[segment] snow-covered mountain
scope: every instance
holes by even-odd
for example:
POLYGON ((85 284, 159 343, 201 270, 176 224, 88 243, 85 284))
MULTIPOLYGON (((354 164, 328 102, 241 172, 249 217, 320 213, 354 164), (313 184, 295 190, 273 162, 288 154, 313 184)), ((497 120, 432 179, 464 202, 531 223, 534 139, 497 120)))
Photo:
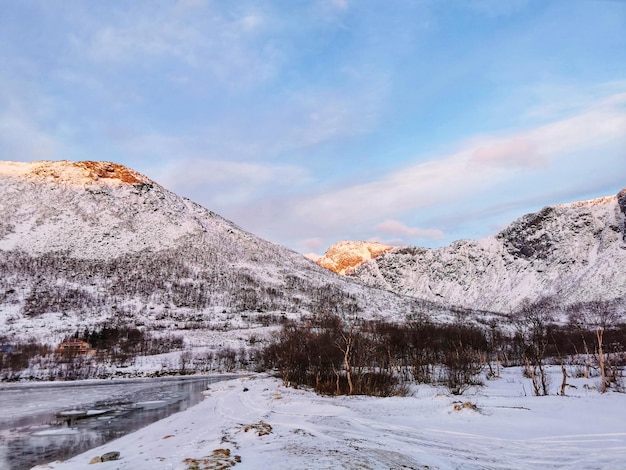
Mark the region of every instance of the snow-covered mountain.
POLYGON ((541 296, 556 296, 564 304, 576 302, 626 297, 626 188, 617 195, 586 201, 547 207, 536 213, 525 215, 497 234, 483 239, 458 241, 439 249, 411 247, 396 248, 357 267, 349 275, 368 284, 395 292, 452 305, 510 313, 525 298, 536 299, 541 296))
POLYGON ((325 256, 337 271, 350 273, 342 277, 290 250, 254 236, 229 221, 187 199, 179 197, 143 175, 112 162, 64 162, 0 163, 0 338, 37 337, 53 343, 73 331, 105 325, 142 326, 151 331, 185 330, 185 338, 198 337, 198 332, 249 331, 250 336, 260 325, 279 324, 283 319, 318 312, 400 319, 419 313, 436 315, 463 314, 469 309, 509 313, 523 298, 557 294, 566 302, 626 296, 626 278, 623 269, 626 253, 624 218, 626 211, 626 190, 614 197, 545 208, 541 212, 523 217, 497 235, 476 241, 460 241, 436 250, 412 247, 394 248, 364 243, 340 243, 325 256))
POLYGON ((69 332, 104 324, 142 325, 152 330, 217 330, 280 322, 281 318, 315 312, 334 312, 372 316, 380 314, 405 315, 413 310, 417 302, 389 292, 371 288, 323 269, 297 253, 254 236, 216 214, 171 192, 137 172, 112 162, 0 162, 0 336, 43 336, 53 343, 69 332))

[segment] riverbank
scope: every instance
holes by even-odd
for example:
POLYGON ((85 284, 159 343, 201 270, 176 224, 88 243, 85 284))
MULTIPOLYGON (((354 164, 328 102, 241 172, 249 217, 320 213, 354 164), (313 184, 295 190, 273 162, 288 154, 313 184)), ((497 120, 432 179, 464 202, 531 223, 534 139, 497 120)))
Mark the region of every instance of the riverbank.
POLYGON ((211 377, 223 377, 227 379, 237 377, 239 374, 227 374, 168 375, 157 377, 136 377, 80 380, 76 381, 39 381, 9 382, 0 384, 0 429, 4 429, 11 420, 23 418, 33 413, 41 413, 43 409, 57 410, 82 404, 84 405, 111 398, 107 387, 114 385, 129 385, 126 394, 131 394, 133 390, 143 388, 145 384, 166 382, 170 381, 199 380, 211 377), (55 389, 62 390, 62 393, 49 393, 55 389))
MULTIPOLYGON (((94 457, 113 451, 120 452, 120 460, 95 464, 94 469, 110 470, 165 469, 185 470, 235 467, 242 469, 410 468, 429 469, 463 468, 467 469, 620 468, 626 460, 626 434, 622 411, 626 406, 626 394, 613 392, 601 394, 595 389, 594 379, 571 379, 566 396, 551 395, 544 397, 531 396, 530 380, 523 377, 519 368, 503 369, 501 378, 489 381, 460 397, 448 395, 443 389, 425 385, 413 387, 413 396, 380 398, 358 396, 330 397, 286 387, 277 379, 261 375, 218 383, 211 386, 204 401, 191 409, 174 415, 110 443, 67 460, 39 466, 38 470, 83 470, 94 457)), ((560 370, 554 369, 555 384, 560 370)))
POLYGON ((71 382, 23 383, 0 387, 0 468, 13 470, 30 469, 33 465, 59 459, 65 459, 112 440, 195 405, 203 399, 202 393, 210 384, 220 380, 231 379, 236 376, 231 374, 218 376, 191 376, 144 379, 95 380, 71 382))

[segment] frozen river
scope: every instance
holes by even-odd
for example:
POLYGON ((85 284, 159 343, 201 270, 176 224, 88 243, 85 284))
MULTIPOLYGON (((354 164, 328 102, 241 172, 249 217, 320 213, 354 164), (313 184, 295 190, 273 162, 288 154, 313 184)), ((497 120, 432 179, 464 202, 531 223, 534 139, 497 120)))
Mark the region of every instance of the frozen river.
POLYGON ((190 376, 153 379, 131 379, 104 381, 89 381, 42 384, 4 384, 0 386, 0 468, 10 470, 30 469, 34 465, 68 457, 95 447, 194 405, 203 399, 202 393, 210 383, 230 379, 236 376, 190 376))

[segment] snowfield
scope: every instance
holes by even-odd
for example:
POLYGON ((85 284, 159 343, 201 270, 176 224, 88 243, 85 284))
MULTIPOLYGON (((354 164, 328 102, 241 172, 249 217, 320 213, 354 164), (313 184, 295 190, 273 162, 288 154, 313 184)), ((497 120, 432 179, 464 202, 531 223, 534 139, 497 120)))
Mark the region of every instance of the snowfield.
MULTIPOLYGON (((422 385, 413 387, 413 396, 381 398, 359 396, 343 397, 318 396, 311 391, 286 387, 279 380, 261 374, 214 384, 206 393, 206 399, 200 404, 105 445, 65 461, 41 465, 35 469, 74 470, 201 469, 225 468, 250 469, 401 469, 540 469, 552 468, 575 469, 611 469, 626 468, 626 394, 611 391, 602 395, 594 388, 598 379, 568 379, 567 396, 532 397, 530 380, 523 377, 519 367, 503 369, 501 378, 489 381, 460 397, 448 395, 445 389, 422 385), (120 459, 88 465, 92 458, 113 451, 120 451, 120 459)), ((553 394, 560 385, 560 370, 553 368, 553 394)))

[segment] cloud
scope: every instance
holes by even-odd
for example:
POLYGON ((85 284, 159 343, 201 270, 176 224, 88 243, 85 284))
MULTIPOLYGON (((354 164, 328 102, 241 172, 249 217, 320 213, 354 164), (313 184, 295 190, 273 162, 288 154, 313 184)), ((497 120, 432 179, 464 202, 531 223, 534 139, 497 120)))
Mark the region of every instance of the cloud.
POLYGON ((242 7, 236 10, 237 14, 222 14, 216 6, 208 2, 188 0, 174 4, 161 5, 156 8, 151 4, 136 4, 122 9, 107 11, 102 19, 87 12, 75 20, 86 23, 72 32, 72 45, 80 55, 103 67, 156 67, 167 63, 168 69, 189 68, 184 77, 209 86, 210 82, 217 82, 222 86, 235 88, 265 81, 273 75, 281 59, 269 35, 260 35, 266 20, 260 11, 242 7))
MULTIPOLYGON (((58 20, 37 17, 41 29, 49 28, 57 34, 49 41, 51 49, 35 34, 36 54, 6 36, 5 41, 34 70, 28 75, 11 63, 3 73, 32 84, 38 94, 56 97, 60 105, 49 122, 70 122, 75 128, 74 143, 95 159, 97 154, 110 159, 165 161, 170 158, 205 158, 216 161, 265 161, 305 159, 313 148, 371 132, 382 122, 393 88, 387 71, 360 57, 346 56, 347 44, 331 45, 327 42, 342 27, 307 14, 308 9, 283 6, 270 2, 240 2, 234 5, 198 0, 181 0, 176 2, 130 3, 122 5, 104 4, 93 9, 72 1, 54 8, 58 20)), ((343 16, 347 2, 326 3, 343 16)), ((358 41, 364 34, 355 30, 349 33, 358 41)))
POLYGON ((335 138, 352 136, 365 133, 376 125, 384 111, 384 103, 390 92, 390 85, 384 76, 380 75, 364 86, 355 86, 350 89, 340 88, 336 90, 324 89, 317 89, 303 90, 296 96, 288 97, 289 107, 283 111, 284 129, 288 132, 284 136, 286 142, 295 143, 300 147, 315 145, 335 138), (285 118, 291 113, 295 114, 291 122, 285 118))
POLYGON ((612 142, 623 143, 626 136, 626 113, 620 105, 624 102, 614 97, 571 117, 502 138, 483 138, 469 143, 450 155, 432 157, 429 161, 408 167, 370 182, 327 191, 299 201, 291 207, 295 217, 311 221, 311 225, 328 228, 334 226, 356 224, 409 212, 435 204, 451 202, 477 192, 485 192, 490 188, 509 180, 521 171, 531 174, 543 165, 554 165, 557 161, 565 165, 575 164, 573 155, 579 155, 612 142))
POLYGON ((225 109, 219 119, 200 124, 195 122, 193 127, 177 134, 165 129, 161 132, 140 132, 129 129, 122 129, 116 124, 106 129, 107 137, 132 154, 168 156, 178 155, 217 160, 243 161, 270 160, 280 154, 288 154, 287 158, 314 147, 333 141, 364 134, 376 126, 384 112, 384 103, 387 90, 384 78, 377 82, 377 93, 368 86, 362 88, 356 87, 352 90, 306 89, 296 93, 287 93, 260 106, 251 107, 245 110, 237 109, 225 109))
POLYGON ((196 158, 180 159, 175 162, 153 169, 150 173, 153 178, 166 187, 176 192, 188 195, 202 193, 204 197, 203 203, 209 208, 217 206, 222 207, 229 205, 247 203, 264 195, 280 193, 281 189, 285 190, 304 183, 309 177, 308 173, 302 168, 291 165, 275 165, 267 163, 263 164, 218 160, 207 160, 196 158))
POLYGON ((180 8, 187 9, 191 9, 201 7, 206 7, 208 4, 208 0, 178 0, 176 5, 180 8))
POLYGON ((470 164, 474 163, 480 166, 485 165, 492 165, 510 167, 533 167, 539 164, 545 163, 545 157, 537 155, 534 143, 528 139, 523 137, 514 137, 514 138, 502 141, 497 141, 480 147, 474 151, 470 160, 470 164))
POLYGON ((190 159, 176 162, 163 171, 169 176, 163 176, 166 180, 172 183, 177 187, 194 187, 226 184, 234 187, 243 186, 251 187, 270 185, 274 186, 287 183, 294 184, 304 181, 307 177, 307 172, 297 166, 262 164, 258 164, 247 162, 240 162, 190 159))
POLYGON ((507 168, 530 169, 546 165, 557 156, 599 145, 606 141, 626 136, 626 113, 622 106, 626 103, 626 93, 618 93, 607 98, 603 98, 574 116, 563 118, 529 131, 501 139, 490 139, 483 143, 476 143, 477 147, 473 152, 468 164, 479 167, 496 166, 507 168))
POLYGON ((344 10, 348 8, 349 6, 349 0, 332 0, 332 4, 338 8, 344 10))
POLYGON ((626 79, 606 82, 589 84, 585 86, 559 81, 558 83, 548 82, 535 83, 518 91, 517 95, 524 104, 533 103, 521 116, 532 121, 561 119, 573 114, 583 112, 591 107, 600 105, 613 106, 623 102, 626 79))
POLYGON ((445 235, 441 230, 433 229, 424 229, 417 227, 410 227, 397 220, 389 219, 376 225, 374 229, 386 235, 408 237, 431 239, 439 239, 445 235))
POLYGON ((345 26, 342 22, 351 5, 349 0, 318 0, 312 2, 308 9, 307 14, 308 17, 320 19, 323 21, 333 23, 338 23, 345 27, 345 26))
POLYGON ((5 159, 23 161, 49 159, 53 159, 61 153, 62 146, 57 139, 45 131, 38 127, 38 125, 24 116, 14 115, 3 113, 0 117, 0 151, 5 159))
POLYGON ((325 248, 325 244, 322 238, 317 237, 313 238, 303 239, 300 243, 305 249, 305 251, 313 252, 318 253, 325 248))
POLYGON ((58 158, 67 149, 62 140, 57 134, 64 132, 64 124, 53 120, 55 106, 53 102, 26 85, 13 83, 0 79, 0 86, 4 93, 0 98, 0 153, 3 159, 23 161, 58 158))

